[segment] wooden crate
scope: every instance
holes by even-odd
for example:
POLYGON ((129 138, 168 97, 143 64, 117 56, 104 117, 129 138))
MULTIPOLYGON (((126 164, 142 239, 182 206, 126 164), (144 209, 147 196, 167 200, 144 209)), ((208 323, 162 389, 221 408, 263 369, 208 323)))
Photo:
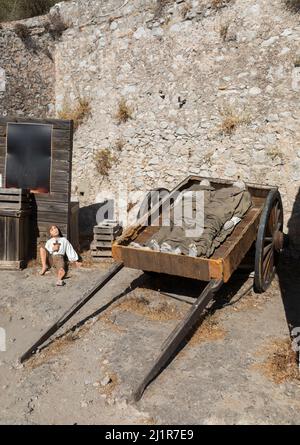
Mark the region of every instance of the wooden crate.
POLYGON ((0 188, 0 269, 19 269, 25 267, 28 257, 29 241, 30 233, 29 220, 31 211, 30 206, 30 194, 26 191, 18 189, 6 189, 0 188))
POLYGON ((94 260, 94 261, 101 260, 101 258, 107 258, 112 257, 112 244, 115 239, 121 234, 122 228, 117 222, 107 223, 102 224, 94 227, 93 231, 94 233, 94 239, 91 245, 91 254, 94 260))
POLYGON ((15 188, 8 189, 4 188, 0 188, 0 209, 17 210, 26 210, 30 209, 30 192, 20 189, 13 189, 15 188))

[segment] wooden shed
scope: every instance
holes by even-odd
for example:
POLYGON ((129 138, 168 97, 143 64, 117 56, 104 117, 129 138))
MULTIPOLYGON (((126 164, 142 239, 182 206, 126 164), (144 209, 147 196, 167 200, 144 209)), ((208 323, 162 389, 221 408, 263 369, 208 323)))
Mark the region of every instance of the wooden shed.
MULTIPOLYGON (((48 230, 51 225, 58 225, 61 229, 63 234, 70 239, 71 234, 79 235, 76 227, 71 229, 72 221, 78 225, 78 219, 72 210, 71 197, 72 154, 73 146, 73 121, 50 119, 32 119, 9 117, 0 117, 0 187, 7 190, 20 189, 31 191, 31 211, 29 224, 34 238, 30 240, 31 244, 46 240, 49 235, 48 230)), ((4 236, 4 232, 1 232, 0 237, 4 236)), ((75 245, 79 244, 75 239, 75 245)))

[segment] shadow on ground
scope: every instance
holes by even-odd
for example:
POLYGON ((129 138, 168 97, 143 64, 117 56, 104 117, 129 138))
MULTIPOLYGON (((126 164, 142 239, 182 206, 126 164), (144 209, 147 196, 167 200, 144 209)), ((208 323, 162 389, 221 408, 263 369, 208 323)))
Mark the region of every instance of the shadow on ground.
POLYGON ((285 311, 286 318, 290 331, 295 328, 300 326, 300 188, 299 190, 293 206, 292 214, 287 224, 288 228, 289 246, 282 256, 277 270, 282 298, 285 311))
POLYGON ((94 204, 79 208, 79 231, 81 239, 80 238, 81 249, 89 248, 90 243, 93 239, 93 229, 96 224, 104 219, 113 219, 113 200, 108 200, 107 202, 94 204))
MULTIPOLYGON (((132 281, 124 291, 113 297, 111 301, 107 303, 74 325, 65 333, 46 344, 43 349, 48 347, 59 338, 78 329, 91 319, 99 315, 110 307, 111 305, 137 288, 158 291, 164 295, 167 295, 171 293, 170 297, 180 300, 180 296, 189 300, 182 300, 191 304, 186 309, 187 313, 202 292, 208 283, 204 282, 159 274, 150 275, 145 273, 136 279, 132 281)), ((234 296, 235 302, 251 289, 253 285, 252 278, 245 287, 245 284, 249 278, 249 274, 238 272, 232 276, 231 280, 218 291, 208 308, 199 317, 196 323, 186 329, 186 337, 181 342, 174 352, 167 356, 165 363, 159 366, 153 373, 153 378, 160 374, 170 363, 180 351, 185 346, 207 316, 222 308, 231 304, 234 296)))

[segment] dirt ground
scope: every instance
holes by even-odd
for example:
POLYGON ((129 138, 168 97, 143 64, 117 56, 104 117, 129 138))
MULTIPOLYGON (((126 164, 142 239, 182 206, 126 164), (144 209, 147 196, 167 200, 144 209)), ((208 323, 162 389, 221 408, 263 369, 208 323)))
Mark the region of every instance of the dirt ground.
POLYGON ((107 263, 69 271, 66 287, 56 288, 53 273, 41 278, 36 264, 24 271, 0 272, 0 326, 7 331, 7 352, 0 352, 0 424, 7 424, 192 424, 300 424, 300 383, 294 368, 292 375, 275 382, 267 366, 274 353, 270 347, 278 344, 289 336, 289 327, 300 326, 300 263, 290 258, 283 258, 277 277, 264 295, 258 295, 249 290, 253 279, 237 273, 228 285, 222 288, 203 321, 172 362, 147 389, 141 401, 135 404, 131 400, 132 393, 159 352, 161 344, 191 304, 163 295, 168 292, 195 298, 199 292, 199 282, 162 277, 150 277, 138 271, 124 269, 73 318, 57 334, 41 352, 23 366, 19 365, 17 359, 39 336, 53 322, 105 273, 111 264, 107 263), (112 302, 103 312, 100 308, 112 302))

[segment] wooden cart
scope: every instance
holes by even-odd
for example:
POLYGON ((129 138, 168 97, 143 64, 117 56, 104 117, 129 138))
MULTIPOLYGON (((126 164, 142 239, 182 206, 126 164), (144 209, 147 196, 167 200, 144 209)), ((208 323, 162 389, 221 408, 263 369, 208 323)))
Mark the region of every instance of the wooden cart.
MULTIPOLYGON (((100 289, 125 266, 153 273, 159 273, 190 278, 203 281, 208 283, 194 303, 184 318, 173 331, 164 343, 159 356, 142 382, 134 393, 134 399, 139 400, 148 384, 158 375, 174 356, 180 345, 194 327, 206 307, 222 284, 227 282, 253 246, 255 247, 254 275, 254 287, 256 292, 264 292, 270 284, 275 274, 278 255, 283 246, 283 211, 281 197, 277 187, 246 184, 252 197, 252 205, 242 220, 227 239, 214 253, 210 258, 193 257, 136 248, 130 246, 130 242, 144 243, 152 238, 153 234, 159 230, 159 225, 154 225, 160 220, 162 210, 176 195, 195 184, 199 183, 204 179, 208 179, 215 189, 232 186, 232 181, 194 176, 189 176, 169 193, 161 193, 161 199, 140 218, 135 226, 126 230, 122 236, 113 244, 113 255, 116 263, 94 288, 89 291, 65 314, 21 357, 21 361, 28 359, 39 347, 48 338, 55 332, 68 320, 100 289), (154 223, 151 226, 147 225, 150 219, 154 223)), ((160 191, 166 192, 165 188, 160 191)))
MULTIPOLYGON (((247 184, 248 189, 252 198, 252 206, 232 233, 210 258, 193 257, 185 255, 179 255, 136 248, 129 246, 132 241, 142 244, 150 240, 159 229, 158 223, 164 203, 163 192, 161 201, 141 219, 134 230, 130 229, 113 245, 113 256, 116 261, 123 264, 124 266, 149 272, 153 272, 190 278, 209 282, 186 316, 169 336, 159 357, 135 393, 135 399, 138 400, 142 395, 146 387, 162 369, 173 355, 180 344, 192 329, 207 305, 222 284, 228 282, 233 273, 241 264, 244 258, 254 244, 255 245, 254 282, 255 292, 262 293, 269 287, 275 274, 278 255, 283 247, 283 208, 280 194, 277 187, 247 184), (153 223, 151 226, 146 226, 151 215, 153 223)), ((177 187, 167 194, 165 199, 172 202, 172 197, 207 178, 215 189, 232 186, 232 181, 191 176, 180 183, 177 187)))
MULTIPOLYGON (((237 269, 256 239, 255 282, 256 291, 261 292, 265 291, 274 277, 277 251, 281 250, 283 221, 283 213, 280 193, 276 187, 260 186, 253 184, 247 184, 252 199, 253 205, 229 237, 214 253, 211 258, 194 258, 189 256, 164 253, 133 248, 129 244, 133 241, 142 244, 151 239, 160 228, 157 222, 163 207, 163 198, 158 207, 151 212, 156 213, 156 217, 152 215, 153 226, 144 225, 149 218, 149 214, 145 215, 134 230, 128 229, 113 247, 113 256, 116 261, 123 262, 124 266, 151 272, 163 273, 205 281, 220 280, 225 283, 229 280, 233 272, 237 269)), ((205 179, 209 179, 212 186, 216 189, 232 186, 232 182, 227 180, 205 178, 196 176, 190 176, 178 185, 169 195, 170 199, 179 191, 180 192, 205 179)))

